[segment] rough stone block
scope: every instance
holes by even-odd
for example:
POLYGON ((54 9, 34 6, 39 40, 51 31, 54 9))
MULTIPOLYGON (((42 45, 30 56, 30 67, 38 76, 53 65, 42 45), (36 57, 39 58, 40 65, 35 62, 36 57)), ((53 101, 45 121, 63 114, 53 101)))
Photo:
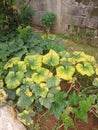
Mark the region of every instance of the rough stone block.
POLYGON ((10 107, 8 106, 4 106, 6 107, 0 107, 0 130, 26 130, 26 129, 20 121, 19 121, 15 118, 11 116, 11 114, 10 107))

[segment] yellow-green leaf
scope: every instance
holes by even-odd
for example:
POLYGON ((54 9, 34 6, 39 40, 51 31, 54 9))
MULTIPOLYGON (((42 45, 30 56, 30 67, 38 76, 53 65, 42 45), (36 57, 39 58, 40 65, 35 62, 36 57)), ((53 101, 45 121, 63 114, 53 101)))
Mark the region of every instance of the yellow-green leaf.
POLYGON ((43 63, 48 65, 51 66, 55 66, 59 64, 59 56, 54 50, 50 50, 49 53, 43 56, 43 63))
POLYGON ((56 69, 57 75, 58 77, 63 79, 66 80, 72 80, 72 77, 75 71, 75 68, 72 66, 67 66, 63 67, 65 66, 61 66, 56 69))
POLYGON ((39 68, 34 74, 33 72, 32 78, 34 82, 39 83, 43 82, 44 81, 50 76, 52 75, 51 71, 50 73, 48 69, 43 68, 39 68))
POLYGON ((30 66, 32 70, 39 69, 37 68, 41 67, 42 63, 42 56, 38 54, 34 55, 32 55, 26 56, 24 60, 26 64, 30 66))
POLYGON ((86 59, 86 54, 84 52, 80 51, 75 51, 73 54, 72 58, 74 62, 84 62, 88 59, 86 59))
POLYGON ((65 51, 61 51, 63 52, 59 52, 60 57, 63 58, 69 58, 71 56, 69 52, 65 51))
POLYGON ((49 90, 46 84, 45 83, 41 83, 40 86, 41 89, 43 90, 40 94, 41 97, 44 98, 46 97, 49 90))
POLYGON ((22 72, 26 72, 26 63, 25 65, 24 61, 20 61, 16 64, 18 65, 18 70, 22 72))
POLYGON ((13 58, 12 58, 5 64, 4 69, 7 69, 13 67, 14 64, 18 64, 16 63, 20 61, 20 57, 15 57, 13 58))
POLYGON ((21 83, 23 78, 24 78, 24 73, 20 72, 15 73, 14 71, 10 71, 6 77, 5 81, 7 85, 8 90, 9 89, 14 89, 18 87, 21 83))
POLYGON ((89 63, 84 63, 83 65, 79 63, 79 64, 76 65, 76 68, 77 70, 80 74, 90 76, 94 74, 94 70, 92 65, 89 63))
POLYGON ((94 64, 96 63, 96 61, 94 57, 95 56, 86 55, 85 58, 86 58, 86 62, 90 62, 94 64))

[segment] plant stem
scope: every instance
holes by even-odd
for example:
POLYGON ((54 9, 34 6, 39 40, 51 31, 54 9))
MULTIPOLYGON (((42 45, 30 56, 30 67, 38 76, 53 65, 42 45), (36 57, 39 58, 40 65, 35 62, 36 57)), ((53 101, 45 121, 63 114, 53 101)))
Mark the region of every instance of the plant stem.
POLYGON ((57 130, 58 130, 65 125, 64 124, 63 122, 58 128, 57 126, 57 130))
POLYGON ((67 92, 68 95, 69 93, 74 86, 74 84, 71 84, 71 85, 68 91, 67 92))

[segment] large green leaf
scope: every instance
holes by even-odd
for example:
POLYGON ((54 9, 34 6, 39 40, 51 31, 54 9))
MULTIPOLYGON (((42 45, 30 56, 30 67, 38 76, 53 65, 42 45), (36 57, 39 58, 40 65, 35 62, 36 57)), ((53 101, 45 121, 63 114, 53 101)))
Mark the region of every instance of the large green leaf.
POLYGON ((51 107, 52 102, 54 102, 54 95, 50 93, 49 92, 46 98, 40 98, 39 101, 41 104, 42 105, 46 108, 50 109, 51 107))
POLYGON ((21 94, 23 95, 19 97, 17 104, 17 106, 23 109, 28 107, 33 103, 34 99, 34 97, 32 96, 28 96, 25 94, 21 94))
POLYGON ((39 83, 44 82, 48 77, 52 75, 51 71, 50 73, 48 69, 43 68, 39 68, 36 72, 32 74, 32 78, 34 82, 39 83))
POLYGON ((91 109, 90 105, 91 106, 86 100, 81 100, 83 101, 79 101, 79 107, 81 111, 87 112, 91 109), (85 106, 85 107, 84 108, 84 106, 85 106))
MULTIPOLYGON (((87 112, 82 111, 77 109, 78 108, 74 108, 73 110, 76 117, 83 120, 83 121, 87 123, 88 119, 88 117, 87 112)), ((85 107, 84 106, 84 108, 85 108, 85 107)))
POLYGON ((78 103, 80 98, 79 97, 76 93, 77 92, 73 92, 73 93, 69 95, 68 100, 71 105, 76 106, 77 106, 78 103))
POLYGON ((38 54, 34 55, 30 55, 26 56, 24 60, 26 64, 30 66, 32 70, 37 69, 40 67, 41 67, 42 63, 42 56, 38 54))
POLYGON ((10 71, 6 77, 5 81, 7 85, 7 88, 10 89, 14 89, 18 87, 22 82, 22 80, 24 77, 24 73, 20 72, 15 73, 14 71, 10 71))
POLYGON ((49 88, 52 87, 57 87, 60 83, 60 79, 56 77, 53 76, 51 77, 46 80, 46 83, 49 88))
POLYGON ((5 64, 4 69, 7 69, 13 67, 14 64, 18 64, 16 63, 20 61, 20 57, 15 57, 13 58, 12 58, 5 64))
POLYGON ((54 102, 53 102, 51 107, 50 112, 55 115, 55 117, 59 119, 66 106, 67 103, 66 103, 65 99, 67 95, 65 92, 58 92, 54 97, 54 102))
POLYGON ((66 80, 72 80, 72 77, 75 71, 75 68, 72 66, 67 66, 63 67, 65 66, 61 66, 56 69, 57 75, 58 77, 63 79, 66 80))
POLYGON ((80 74, 90 76, 94 74, 94 70, 92 65, 89 63, 84 63, 83 65, 79 63, 79 64, 76 65, 76 68, 77 70, 80 74))
POLYGON ((59 64, 59 56, 55 51, 51 50, 50 49, 49 53, 43 56, 43 63, 48 65, 51 66, 55 66, 59 64))

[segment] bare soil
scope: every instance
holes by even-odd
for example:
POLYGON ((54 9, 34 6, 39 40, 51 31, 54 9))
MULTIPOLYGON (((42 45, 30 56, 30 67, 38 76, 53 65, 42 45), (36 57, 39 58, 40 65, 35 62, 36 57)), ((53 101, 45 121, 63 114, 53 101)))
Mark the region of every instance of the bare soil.
MULTIPOLYGON (((49 113, 47 114, 41 118, 40 119, 40 120, 36 118, 39 124, 40 128, 40 130, 65 130, 62 122, 57 120, 53 115, 50 115, 49 113)), ((74 128, 72 127, 68 128, 68 130, 98 130, 98 118, 97 118, 91 113, 89 113, 88 116, 88 123, 86 123, 81 120, 74 118, 74 122, 75 126, 74 128)))

